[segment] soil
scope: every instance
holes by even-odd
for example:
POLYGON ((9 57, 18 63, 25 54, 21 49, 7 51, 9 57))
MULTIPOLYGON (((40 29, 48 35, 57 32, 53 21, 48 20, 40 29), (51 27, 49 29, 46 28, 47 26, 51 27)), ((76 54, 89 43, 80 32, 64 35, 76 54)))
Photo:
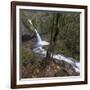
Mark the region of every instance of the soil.
POLYGON ((73 67, 71 67, 73 66, 68 63, 63 61, 61 61, 54 59, 50 58, 46 60, 45 58, 43 61, 44 62, 39 62, 38 64, 36 60, 30 60, 30 62, 26 64, 22 64, 21 67, 21 78, 33 78, 48 77, 56 77, 71 76, 79 76, 80 74, 81 73, 77 73, 73 67))

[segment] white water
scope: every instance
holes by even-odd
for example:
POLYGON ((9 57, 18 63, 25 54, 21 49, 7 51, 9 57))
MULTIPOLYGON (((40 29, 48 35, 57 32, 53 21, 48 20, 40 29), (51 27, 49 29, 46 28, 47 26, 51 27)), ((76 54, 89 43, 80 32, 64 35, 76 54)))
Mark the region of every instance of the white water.
MULTIPOLYGON (((36 46, 40 48, 41 50, 41 46, 42 47, 46 45, 49 45, 49 42, 43 41, 40 36, 36 29, 34 30, 35 32, 37 37, 37 41, 36 46)), ((31 25, 33 26, 32 21, 30 19, 28 20, 31 25)))
POLYGON ((37 54, 39 54, 45 57, 46 57, 46 55, 47 51, 42 47, 37 47, 33 49, 33 53, 34 52, 37 54))
MULTIPOLYGON (((47 52, 43 47, 43 46, 48 45, 49 45, 49 42, 43 41, 40 36, 36 29, 35 28, 35 32, 37 37, 36 48, 33 49, 34 52, 41 55, 45 57, 47 53, 47 52)), ((72 59, 66 57, 60 54, 54 54, 52 57, 58 60, 67 62, 68 63, 72 65, 72 66, 75 70, 75 71, 80 73, 80 62, 76 62, 72 61, 72 59)), ((30 19, 29 20, 28 19, 29 23, 33 25, 30 19)))
POLYGON ((33 25, 31 20, 29 18, 28 21, 31 25, 33 25))
POLYGON ((35 28, 35 32, 37 37, 37 46, 41 46, 42 47, 46 45, 49 45, 49 42, 43 41, 40 36, 36 29, 35 28))
POLYGON ((74 68, 76 72, 80 72, 80 62, 75 62, 70 59, 71 58, 66 58, 65 56, 58 54, 57 55, 53 55, 53 59, 54 58, 58 60, 64 61, 72 65, 73 69, 74 68))

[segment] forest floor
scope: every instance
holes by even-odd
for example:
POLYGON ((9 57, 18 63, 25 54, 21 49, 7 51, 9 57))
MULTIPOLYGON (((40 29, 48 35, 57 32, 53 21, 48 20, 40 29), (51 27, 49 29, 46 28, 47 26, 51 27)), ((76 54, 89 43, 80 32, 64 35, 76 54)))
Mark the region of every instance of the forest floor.
POLYGON ((55 60, 57 59, 47 58, 49 59, 44 58, 43 61, 44 62, 39 62, 38 64, 37 60, 30 60, 30 62, 26 64, 23 64, 21 67, 21 78, 33 78, 48 77, 56 77, 71 76, 79 76, 80 74, 81 73, 77 73, 75 70, 75 68, 74 70, 71 64, 70 66, 70 64, 63 61, 55 60))

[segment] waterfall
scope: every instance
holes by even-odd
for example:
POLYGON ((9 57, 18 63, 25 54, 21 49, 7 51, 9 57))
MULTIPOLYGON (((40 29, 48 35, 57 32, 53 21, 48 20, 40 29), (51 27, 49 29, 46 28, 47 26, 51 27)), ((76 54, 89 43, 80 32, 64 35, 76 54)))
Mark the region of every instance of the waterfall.
MULTIPOLYGON (((40 36, 36 29, 34 28, 35 34, 36 32, 37 42, 35 44, 35 48, 33 50, 34 52, 43 56, 46 56, 47 51, 43 48, 43 46, 48 45, 49 45, 49 42, 43 41, 40 36)), ((28 20, 30 24, 34 27, 33 25, 31 20, 30 19, 28 20)))
POLYGON ((28 21, 31 25, 33 25, 31 20, 29 18, 28 21))
POLYGON ((37 42, 42 42, 41 38, 39 34, 35 28, 35 32, 37 37, 37 42))
POLYGON ((75 62, 71 60, 71 59, 59 54, 55 55, 53 55, 53 59, 54 58, 58 60, 64 61, 72 65, 72 66, 75 70, 76 72, 80 72, 80 62, 75 62))
MULTIPOLYGON (((46 57, 47 52, 43 47, 43 46, 48 45, 49 45, 49 42, 43 41, 40 36, 37 30, 34 28, 35 34, 36 32, 37 41, 35 45, 36 46, 33 50, 34 52, 43 56, 46 57)), ((75 62, 71 60, 71 59, 64 56, 60 54, 54 54, 52 57, 55 59, 62 61, 64 61, 72 65, 72 66, 75 70, 75 71, 80 73, 80 62, 75 62)), ((32 24, 33 27, 33 25, 31 21, 30 19, 28 20, 30 24, 32 24)))
MULTIPOLYGON (((37 44, 36 42, 37 47, 40 46, 42 47, 46 45, 49 45, 49 42, 43 41, 40 36, 36 29, 34 28, 35 34, 36 32, 37 40, 37 44)), ((30 24, 34 27, 33 25, 31 20, 30 19, 28 20, 30 24)))
POLYGON ((42 47, 46 45, 49 45, 49 42, 43 41, 40 36, 36 29, 35 28, 35 32, 37 37, 37 46, 41 46, 42 47))
POLYGON ((46 56, 47 51, 43 48, 45 45, 49 45, 49 42, 43 41, 40 36, 36 29, 35 28, 36 38, 37 36, 37 41, 35 45, 36 46, 33 50, 34 52, 41 55, 46 56))

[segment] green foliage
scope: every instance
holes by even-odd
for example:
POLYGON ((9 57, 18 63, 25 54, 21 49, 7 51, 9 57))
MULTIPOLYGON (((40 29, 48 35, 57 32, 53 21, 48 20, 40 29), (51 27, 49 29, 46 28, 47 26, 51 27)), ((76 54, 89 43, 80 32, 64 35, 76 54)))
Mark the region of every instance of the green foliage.
MULTIPOLYGON (((77 60, 80 60, 80 13, 74 12, 51 12, 43 11, 29 10, 25 10, 21 9, 20 12, 20 29, 21 33, 28 30, 29 34, 33 35, 34 36, 34 29, 36 28, 42 39, 43 40, 47 41, 51 44, 48 46, 43 47, 48 51, 47 56, 51 57, 51 54, 62 54, 68 57, 71 57, 77 60), (29 18, 32 21, 33 25, 33 27, 28 21, 29 18)), ((21 77, 28 78, 35 78, 43 76, 45 76, 45 73, 47 73, 47 74, 52 72, 52 76, 54 72, 57 72, 57 70, 61 70, 59 73, 61 74, 63 73, 61 69, 60 68, 59 66, 54 64, 52 58, 44 58, 39 55, 34 53, 33 51, 33 47, 34 47, 32 42, 36 42, 35 37, 33 37, 33 38, 28 41, 24 42, 21 39, 21 51, 20 55, 21 61, 22 66, 20 67, 22 71, 21 72, 21 77), (44 72, 44 71, 48 71, 49 72, 44 72), (45 70, 45 66, 46 68, 45 70)), ((71 68, 72 67, 68 68, 71 69, 71 68)), ((56 75, 55 73, 54 76, 56 75)))
POLYGON ((66 49, 63 51, 67 53, 64 53, 65 55, 70 56, 74 58, 79 60, 80 58, 79 59, 80 51, 80 18, 79 13, 70 13, 66 14, 68 13, 63 13, 61 17, 60 15, 59 22, 59 35, 58 39, 62 41, 63 41, 64 45, 63 47, 66 49))
POLYGON ((21 50, 21 54, 22 64, 26 65, 24 64, 27 64, 31 59, 32 61, 33 56, 33 52, 29 50, 26 48, 22 47, 21 50))
MULTIPOLYGON (((30 31, 30 30, 34 30, 30 24, 29 25, 28 19, 31 19, 35 28, 37 29, 40 34, 42 39, 47 41, 50 42, 51 42, 52 38, 51 40, 51 34, 55 40, 55 44, 54 45, 51 49, 55 48, 54 49, 54 53, 61 53, 67 56, 72 57, 79 60, 80 54, 80 13, 74 12, 51 12, 41 11, 29 10, 31 11, 27 10, 21 10, 20 14, 21 20, 24 24, 26 28, 30 31), (57 19, 56 22, 55 26, 53 23, 54 22, 55 24, 55 18, 57 19), (53 36, 51 33, 52 29, 53 31, 53 36), (55 32, 58 31, 58 33, 55 32), (45 34, 42 33, 47 33, 45 34), (54 16, 55 15, 57 16, 54 16)), ((50 45, 49 49, 51 47, 50 45)), ((48 51, 48 48, 47 49, 48 51)))

